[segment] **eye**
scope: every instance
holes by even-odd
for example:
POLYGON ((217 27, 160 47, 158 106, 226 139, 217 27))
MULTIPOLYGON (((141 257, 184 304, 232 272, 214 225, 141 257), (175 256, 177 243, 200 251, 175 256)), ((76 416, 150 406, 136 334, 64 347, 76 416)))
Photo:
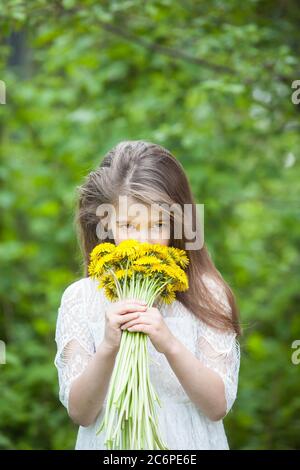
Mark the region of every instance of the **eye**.
POLYGON ((165 225, 163 222, 158 222, 153 225, 155 226, 160 226, 161 227, 165 225))

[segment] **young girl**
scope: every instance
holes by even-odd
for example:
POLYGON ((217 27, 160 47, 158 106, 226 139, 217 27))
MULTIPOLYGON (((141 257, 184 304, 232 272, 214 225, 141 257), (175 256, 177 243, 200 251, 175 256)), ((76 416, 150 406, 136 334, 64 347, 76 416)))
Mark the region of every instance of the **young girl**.
POLYGON ((240 353, 237 337, 241 333, 238 318, 238 312, 234 296, 230 288, 214 265, 203 242, 201 248, 186 250, 190 261, 187 271, 189 282, 189 290, 178 293, 175 301, 171 304, 155 303, 151 309, 135 299, 110 303, 103 290, 98 288, 98 281, 88 277, 89 256, 92 248, 103 241, 117 244, 124 239, 134 239, 187 249, 184 220, 181 239, 174 236, 175 219, 170 212, 171 227, 168 233, 160 215, 160 211, 152 211, 150 219, 145 217, 129 218, 120 201, 120 196, 125 197, 128 204, 139 202, 148 207, 176 204, 183 208, 186 203, 192 206, 195 215, 195 205, 187 178, 180 164, 169 151, 158 145, 143 141, 126 141, 120 143, 106 155, 99 168, 88 175, 83 185, 79 187, 79 194, 76 218, 80 243, 84 258, 85 276, 69 285, 63 293, 57 319, 56 334, 57 352, 54 363, 58 371, 60 400, 67 410, 70 417, 79 427, 75 449, 104 449, 104 432, 95 436, 104 415, 108 388, 123 330, 142 331, 148 335, 149 364, 151 381, 160 399, 161 407, 157 407, 161 435, 170 450, 229 449, 222 420, 232 407, 237 393, 240 353), (105 226, 96 209, 105 204, 116 208, 117 218, 109 217, 105 226))

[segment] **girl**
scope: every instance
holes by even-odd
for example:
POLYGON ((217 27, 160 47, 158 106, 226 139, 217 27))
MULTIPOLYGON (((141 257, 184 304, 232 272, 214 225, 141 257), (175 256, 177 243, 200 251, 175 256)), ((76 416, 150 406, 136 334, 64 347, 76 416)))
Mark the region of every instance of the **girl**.
POLYGON ((174 203, 183 208, 185 204, 190 204, 195 215, 195 205, 188 181, 181 165, 168 150, 158 145, 143 141, 124 141, 107 153, 99 168, 88 175, 83 185, 79 187, 79 194, 76 218, 80 243, 84 258, 85 276, 69 285, 63 293, 57 319, 56 334, 57 352, 54 363, 58 371, 60 400, 67 410, 70 417, 79 427, 75 449, 104 449, 104 432, 96 436, 105 408, 108 388, 123 330, 141 331, 149 335, 148 341, 150 377, 162 405, 157 408, 161 435, 170 450, 229 449, 222 421, 233 405, 237 393, 240 353, 237 337, 241 334, 238 318, 238 311, 233 293, 212 262, 205 244, 199 249, 186 250, 190 261, 187 271, 190 289, 179 293, 172 304, 157 303, 151 309, 135 299, 115 302, 110 302, 98 286, 98 281, 88 277, 89 256, 92 249, 103 240, 118 244, 121 240, 129 238, 187 249, 184 221, 181 239, 174 236, 175 218, 169 211, 171 225, 169 233, 156 210, 150 214, 151 238, 149 234, 148 217, 128 218, 118 196, 126 197, 130 204, 137 202, 150 206, 168 207, 174 203), (117 209, 117 218, 110 216, 105 223, 99 217, 97 209, 107 203, 117 209))

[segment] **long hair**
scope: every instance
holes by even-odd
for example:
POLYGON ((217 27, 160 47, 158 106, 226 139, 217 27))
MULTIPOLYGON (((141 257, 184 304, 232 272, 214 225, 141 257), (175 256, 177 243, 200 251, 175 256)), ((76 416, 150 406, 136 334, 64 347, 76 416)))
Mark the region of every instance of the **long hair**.
MULTIPOLYGON (((99 205, 104 204, 116 205, 120 195, 130 197, 147 204, 176 205, 183 209, 185 204, 191 205, 194 217, 196 213, 196 206, 187 177, 181 164, 168 150, 157 144, 141 140, 121 141, 106 154, 98 168, 87 175, 83 184, 77 187, 78 194, 75 221, 77 235, 83 258, 84 275, 88 277, 88 267, 90 260, 90 253, 95 246, 103 241, 114 243, 113 237, 106 236, 105 240, 101 240, 97 227, 99 223, 99 217, 96 213, 99 205)), ((174 215, 170 213, 171 225, 171 236, 169 245, 186 250, 190 262, 187 268, 189 287, 187 291, 177 293, 177 299, 187 308, 204 322, 209 325, 222 330, 234 330, 239 336, 241 333, 237 304, 232 290, 215 266, 206 247, 204 239, 200 249, 186 249, 186 240, 184 226, 181 238, 174 238, 174 215), (205 279, 212 281, 222 295, 217 297, 211 290, 205 279), (228 316, 228 306, 230 312, 228 316)), ((199 225, 196 232, 200 233, 199 225)))

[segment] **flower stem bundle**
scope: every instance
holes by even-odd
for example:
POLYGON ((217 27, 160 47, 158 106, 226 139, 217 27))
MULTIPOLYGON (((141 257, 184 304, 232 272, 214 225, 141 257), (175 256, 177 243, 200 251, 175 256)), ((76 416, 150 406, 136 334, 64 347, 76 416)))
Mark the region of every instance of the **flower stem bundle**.
MULTIPOLYGON (((120 346, 116 359, 109 386, 105 414, 97 434, 105 430, 105 445, 107 449, 112 450, 130 449, 169 450, 160 435, 156 407, 156 403, 161 406, 159 399, 151 383, 149 373, 149 360, 147 344, 148 335, 141 332, 130 332, 125 329, 122 333, 120 346)), ((127 240, 116 245, 112 243, 101 243, 93 249, 90 256, 89 275, 94 278, 99 280, 99 288, 104 288, 105 294, 110 301, 122 300, 132 298, 145 301, 148 307, 152 307, 155 300, 159 298, 166 303, 170 303, 176 298, 175 291, 185 291, 188 287, 188 279, 184 270, 189 262, 185 251, 181 249, 131 240, 127 240)))

